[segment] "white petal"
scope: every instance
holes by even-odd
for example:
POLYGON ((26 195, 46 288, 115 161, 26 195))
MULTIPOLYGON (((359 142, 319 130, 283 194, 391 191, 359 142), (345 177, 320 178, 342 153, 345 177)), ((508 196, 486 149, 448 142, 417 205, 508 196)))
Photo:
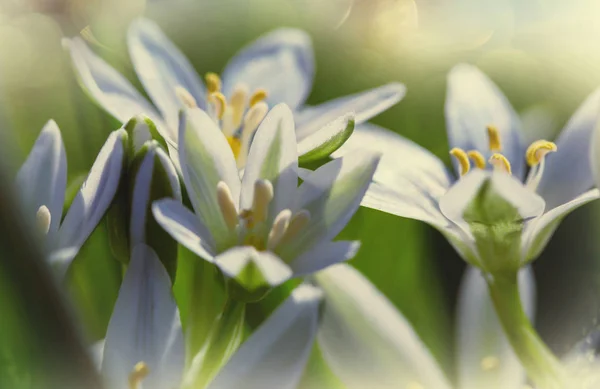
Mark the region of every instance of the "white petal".
POLYGON ((600 198, 600 192, 597 188, 586 192, 567 203, 556 207, 545 213, 541 216, 531 221, 526 227, 523 236, 522 246, 526 260, 531 260, 536 258, 545 247, 547 243, 562 220, 565 216, 579 207, 599 198, 600 198))
POLYGON ((349 113, 340 117, 329 123, 319 130, 308 136, 298 143, 298 153, 301 163, 315 161, 328 156, 334 152, 346 142, 353 133, 355 121, 353 113, 349 113))
POLYGON ((365 277, 348 265, 339 264, 315 275, 318 284, 325 292, 325 303, 318 337, 319 345, 327 362, 332 370, 349 389, 380 388, 409 388, 418 384, 422 388, 450 389, 450 386, 434 359, 407 321, 396 309, 365 277))
POLYGON ((459 147, 466 151, 471 150, 476 150, 482 153, 486 159, 490 157, 489 142, 486 127, 493 124, 498 130, 502 144, 502 153, 512 164, 512 171, 516 177, 521 178, 524 173, 524 148, 522 139, 520 119, 506 98, 496 85, 484 74, 474 66, 466 64, 458 64, 448 74, 448 86, 445 106, 446 122, 450 148, 459 147))
POLYGON ((215 254, 214 244, 209 231, 201 222, 196 215, 189 210, 178 201, 173 199, 163 199, 154 202, 152 206, 153 215, 156 220, 174 239, 197 255, 206 260, 212 262, 215 254))
POLYGON ((288 280, 292 275, 292 270, 282 260, 272 253, 265 251, 258 252, 254 247, 248 246, 235 247, 226 251, 215 258, 215 263, 227 277, 231 278, 238 279, 241 284, 250 288, 253 287, 257 288, 263 286, 275 287, 288 280), (258 279, 255 278, 256 274, 251 274, 252 279, 245 279, 243 272, 250 266, 254 269, 258 270, 259 274, 258 279))
MULTIPOLYGON (((495 311, 488 291, 487 284, 480 270, 470 266, 466 271, 462 281, 459 296, 457 324, 459 381, 458 389, 522 389, 526 381, 525 372, 504 333, 495 311)), ((524 308, 529 318, 533 319, 535 308, 535 280, 531 267, 524 267, 519 274, 519 287, 524 308)))
POLYGON ((209 389, 264 389, 268 388, 287 389, 295 389, 299 382, 308 359, 317 332, 319 304, 322 294, 318 289, 308 285, 301 285, 294 290, 291 295, 252 335, 240 348, 228 362, 209 386, 209 389))
POLYGON ((258 129, 252 142, 242 181, 241 209, 251 209, 253 199, 255 182, 259 179, 267 179, 273 184, 274 196, 270 209, 270 220, 274 219, 280 211, 289 207, 297 188, 298 176, 297 177, 298 160, 296 140, 294 130, 294 121, 292 113, 287 105, 279 104, 269 112, 258 129))
POLYGON ((302 109, 297 116, 297 127, 296 131, 299 142, 304 140, 337 118, 349 112, 353 112, 355 116, 355 124, 361 124, 389 108, 400 101, 404 97, 406 90, 405 85, 398 83, 392 83, 348 96, 332 100, 316 106, 302 109))
POLYGON ((116 389, 128 389, 128 376, 138 362, 145 362, 149 369, 149 375, 143 381, 143 388, 148 389, 163 389, 177 386, 181 380, 185 361, 183 335, 178 309, 171 291, 170 278, 155 253, 148 246, 139 245, 134 248, 130 264, 123 281, 107 331, 102 368, 102 372, 109 387, 116 389))
POLYGON ((311 39, 304 31, 290 28, 281 28, 266 34, 245 47, 230 60, 223 73, 224 92, 228 97, 239 83, 246 84, 251 92, 259 88, 264 88, 268 93, 267 101, 270 106, 280 103, 286 103, 294 110, 303 103, 311 90, 314 74, 314 60, 311 39))
POLYGON ((125 145, 127 138, 126 130, 120 129, 111 133, 98 155, 86 179, 71 205, 59 229, 57 246, 52 249, 59 250, 66 248, 80 248, 96 227, 112 202, 119 185, 124 164, 125 152, 125 145))
POLYGON ((88 94, 103 108, 122 123, 126 123, 131 118, 139 114, 144 114, 150 117, 163 137, 173 140, 177 139, 176 128, 168 128, 160 116, 149 102, 130 84, 128 80, 92 51, 81 38, 63 39, 63 44, 69 51, 74 68, 77 73, 80 82, 88 94))
POLYGON ((167 37, 153 21, 141 18, 132 22, 128 32, 128 48, 136 72, 145 89, 161 112, 170 127, 177 128, 179 110, 183 108, 183 104, 177 95, 176 88, 182 87, 192 95, 202 109, 204 105, 206 91, 195 70, 188 60, 181 52, 167 37))
POLYGON ((211 233, 217 245, 230 234, 219 207, 217 197, 217 185, 221 180, 227 184, 236 203, 239 199, 241 185, 233 153, 225 137, 210 117, 203 111, 197 108, 187 110, 182 116, 180 121, 179 154, 180 163, 186 187, 195 210, 211 233))
POLYGON ((50 211, 51 219, 50 227, 48 231, 49 238, 51 241, 57 230, 61 220, 65 195, 67 170, 67 164, 65 151, 60 131, 56 123, 51 119, 43 128, 27 158, 17 174, 16 181, 18 195, 21 200, 26 218, 34 224, 37 211, 43 204, 50 211))
POLYGON ((594 129, 598 123, 598 115, 600 111, 600 88, 589 95, 571 118, 556 140, 557 151, 546 157, 544 173, 537 190, 544 198, 549 208, 552 208, 570 201, 592 187, 594 183, 592 168, 590 164, 590 145, 592 141, 594 129))
POLYGON ((351 259, 356 255, 360 247, 360 241, 338 241, 334 242, 324 242, 299 256, 290 263, 290 266, 293 270, 295 276, 305 276, 326 268, 337 263, 351 259))

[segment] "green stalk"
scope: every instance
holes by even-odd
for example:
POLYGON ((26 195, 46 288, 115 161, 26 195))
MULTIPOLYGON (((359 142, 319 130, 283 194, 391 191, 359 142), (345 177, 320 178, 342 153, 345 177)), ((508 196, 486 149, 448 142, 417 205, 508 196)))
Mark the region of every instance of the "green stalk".
POLYGON ((519 294, 517 272, 509 272, 486 277, 491 297, 500 321, 513 349, 520 360, 528 375, 538 388, 549 389, 565 389, 566 374, 560 362, 553 354, 541 339, 532 325, 524 311, 519 294))

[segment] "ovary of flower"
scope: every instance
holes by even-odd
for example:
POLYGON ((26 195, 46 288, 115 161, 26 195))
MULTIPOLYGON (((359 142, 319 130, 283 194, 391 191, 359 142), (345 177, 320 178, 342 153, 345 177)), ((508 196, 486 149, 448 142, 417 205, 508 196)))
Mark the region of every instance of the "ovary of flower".
POLYGON ((51 214, 48 208, 44 204, 37 209, 36 215, 36 222, 39 230, 45 235, 48 233, 50 227, 51 221, 51 214))
POLYGON ((272 182, 262 179, 255 182, 253 203, 251 209, 247 209, 237 212, 230 190, 226 183, 222 181, 217 184, 217 198, 220 210, 227 226, 230 230, 238 233, 240 244, 249 245, 260 251, 273 251, 280 245, 290 241, 300 233, 310 220, 310 213, 305 210, 301 210, 294 214, 288 209, 281 210, 275 218, 271 226, 266 225, 269 207, 274 196, 272 182))
POLYGON ((141 389, 141 383, 148 375, 150 371, 146 363, 142 362, 138 362, 134 367, 129 376, 129 389, 141 389))

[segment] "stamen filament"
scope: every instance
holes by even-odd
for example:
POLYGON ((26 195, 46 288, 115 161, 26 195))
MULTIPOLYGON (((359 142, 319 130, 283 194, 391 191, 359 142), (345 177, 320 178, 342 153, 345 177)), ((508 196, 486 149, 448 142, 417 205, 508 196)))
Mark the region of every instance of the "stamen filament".
POLYGON ((226 224, 229 229, 233 231, 237 226, 239 222, 237 210, 234 202, 232 196, 231 192, 228 186, 224 181, 220 181, 217 185, 217 198, 218 204, 226 224))
POLYGON ((260 179, 255 182, 254 191, 254 195, 252 208, 254 219, 254 223, 264 222, 268 215, 269 205, 273 198, 273 186, 269 180, 260 179))
POLYGON ((232 126, 234 130, 238 128, 241 124, 246 106, 246 102, 248 94, 248 87, 243 84, 238 84, 235 88, 231 96, 229 104, 231 108, 232 114, 232 126))
POLYGON ((555 143, 549 141, 543 140, 539 140, 532 143, 528 148, 526 152, 526 160, 528 165, 532 167, 539 164, 545 157, 549 153, 557 151, 557 147, 555 143))
POLYGON ((188 90, 181 86, 177 86, 176 88, 175 86, 175 92, 180 101, 187 107, 190 108, 196 108, 197 106, 197 102, 196 100, 191 94, 188 90))
POLYGON ((463 150, 459 148, 454 148, 450 150, 450 156, 451 154, 454 158, 455 157, 459 164, 460 171, 460 175, 463 176, 470 171, 470 162, 467 153, 463 150))
POLYGON ((505 172, 509 174, 512 174, 511 169, 511 165, 507 158, 503 155, 499 153, 495 153, 489 158, 489 163, 493 166, 495 170, 500 170, 505 172))
POLYGON ((266 90, 261 88, 256 90, 255 90, 253 94, 250 98, 249 103, 250 107, 252 107, 258 103, 266 99, 268 95, 266 90))
POLYGON ((222 93, 218 92, 215 92, 211 94, 209 98, 209 102, 214 106, 216 118, 220 120, 222 119, 224 114, 227 107, 227 101, 225 97, 222 93))
POLYGON ((220 78, 216 73, 210 72, 205 75, 205 78, 207 86, 208 93, 209 95, 216 92, 220 92, 221 91, 222 83, 220 78))
POLYGON ((51 214, 48 208, 44 205, 43 205, 38 208, 38 209, 36 213, 36 219, 37 225, 40 231, 45 235, 48 233, 50 227, 51 221, 51 214))
POLYGON ((274 221, 270 232, 269 233, 268 238, 267 249, 271 251, 275 249, 281 241, 289 225, 289 222, 292 216, 291 210, 285 209, 280 212, 277 216, 274 221))
POLYGON ((142 380, 146 378, 150 372, 148 367, 146 363, 142 362, 138 362, 134 367, 132 371, 129 376, 129 389, 139 389, 142 380))
POLYGON ((479 151, 475 150, 471 150, 467 152, 468 157, 472 160, 477 168, 481 169, 485 169, 486 165, 486 161, 484 157, 479 151))
POLYGON ((502 146, 500 137, 498 129, 493 125, 488 125, 487 128, 488 137, 489 141, 489 150, 493 152, 499 152, 502 150, 502 146))
POLYGON ((303 229, 307 226, 310 221, 311 217, 309 211, 305 210, 301 210, 293 215, 286 230, 279 243, 287 242, 297 236, 300 232, 303 229))
POLYGON ((241 135, 241 149, 237 163, 238 167, 244 166, 245 164, 252 136, 268 112, 268 108, 267 104, 263 102, 259 102, 248 110, 244 118, 244 122, 241 135))

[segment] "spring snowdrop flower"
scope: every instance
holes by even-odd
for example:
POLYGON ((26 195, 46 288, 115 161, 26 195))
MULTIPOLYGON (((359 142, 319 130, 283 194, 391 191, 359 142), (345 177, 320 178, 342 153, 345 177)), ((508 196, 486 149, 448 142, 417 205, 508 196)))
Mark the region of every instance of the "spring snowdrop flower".
MULTIPOLYGON (((487 285, 479 269, 470 267, 464 275, 460 291, 457 320, 457 383, 451 383, 409 323, 385 296, 359 272, 350 266, 343 264, 338 264, 316 274, 313 278, 324 294, 323 311, 318 337, 318 342, 325 358, 332 370, 348 389, 360 388, 387 389, 524 389, 526 380, 524 371, 504 335, 486 290, 487 285)), ((526 267, 520 271, 519 282, 523 300, 528 315, 532 316, 534 311, 535 289, 534 279, 530 268, 526 267)))
POLYGON ((311 40, 303 31, 289 28, 276 30, 259 38, 231 59, 220 76, 215 73, 206 74, 204 84, 187 59, 152 20, 138 19, 131 24, 128 35, 129 52, 137 75, 154 105, 149 102, 120 74, 92 52, 81 38, 65 39, 64 44, 69 50, 74 67, 85 90, 109 113, 123 122, 140 113, 148 115, 155 123, 169 146, 173 159, 177 161, 179 111, 184 107, 197 106, 208 112, 227 138, 236 156, 238 168, 244 166, 252 137, 269 108, 279 103, 286 103, 297 115, 297 127, 298 151, 300 156, 319 150, 319 156, 328 154, 343 143, 352 132, 352 128, 336 128, 337 133, 321 130, 326 124, 348 112, 354 112, 356 124, 362 123, 398 102, 406 91, 402 84, 393 83, 354 95, 341 98, 311 108, 302 106, 311 91, 314 74, 314 61, 311 40))
POLYGON ((330 162, 305 177, 302 185, 298 187, 298 160, 292 112, 285 104, 279 104, 271 110, 258 129, 249 152, 248 161, 241 180, 232 151, 225 137, 208 114, 197 108, 182 113, 179 140, 179 154, 184 183, 195 211, 195 215, 178 201, 168 199, 155 202, 153 208, 155 218, 176 240, 201 257, 216 264, 228 279, 243 287, 244 293, 255 291, 257 299, 266 291, 294 276, 305 275, 354 256, 360 243, 347 241, 331 242, 348 222, 357 209, 375 170, 380 157, 375 153, 359 152, 330 162))
POLYGON ((67 171, 67 163, 65 151, 59 127, 52 119, 44 126, 29 155, 17 174, 16 181, 16 189, 21 199, 27 220, 35 223, 39 232, 44 238, 44 246, 50 264, 57 267, 60 274, 64 274, 74 257, 97 225, 111 203, 119 185, 124 161, 127 133, 122 129, 112 132, 99 153, 85 181, 78 192, 64 218, 62 218, 66 187, 67 171))
POLYGON ((566 125, 555 143, 543 140, 534 142, 526 148, 521 141, 519 118, 501 92, 486 76, 473 66, 462 64, 457 66, 449 73, 446 112, 448 137, 458 177, 454 178, 439 159, 423 148, 391 132, 372 126, 355 132, 349 142, 333 155, 340 156, 357 148, 371 148, 383 151, 383 159, 362 205, 401 216, 425 221, 443 233, 466 261, 488 272, 509 268, 514 270, 530 262, 538 256, 564 216, 583 204, 598 198, 599 190, 592 189, 594 182, 589 160, 589 151, 592 131, 595 126, 600 105, 600 89, 588 97, 566 125))

